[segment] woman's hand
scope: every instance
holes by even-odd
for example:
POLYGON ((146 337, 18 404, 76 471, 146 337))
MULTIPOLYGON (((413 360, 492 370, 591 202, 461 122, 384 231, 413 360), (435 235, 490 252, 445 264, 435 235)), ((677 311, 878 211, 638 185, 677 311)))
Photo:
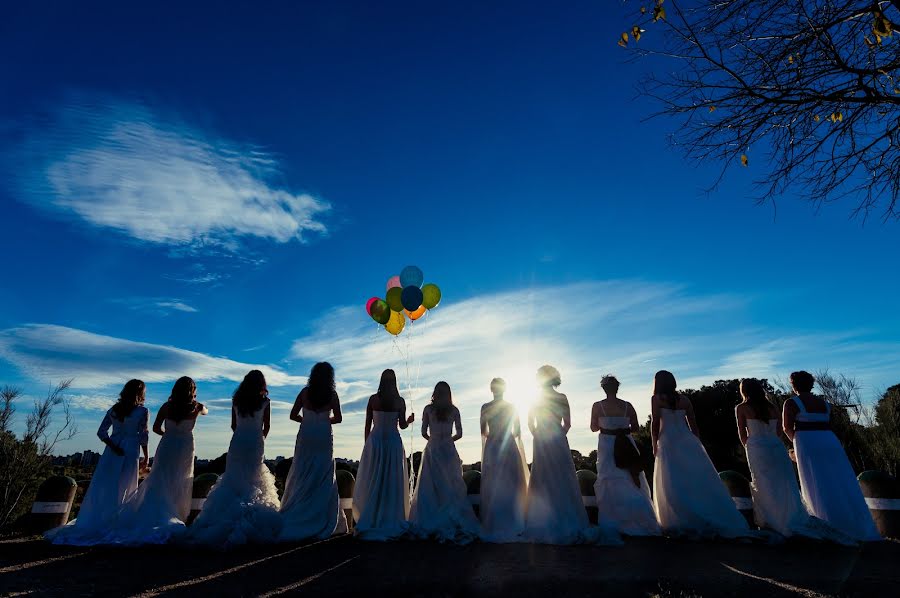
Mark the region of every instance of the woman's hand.
POLYGON ((116 455, 120 457, 124 456, 124 451, 120 446, 116 445, 110 445, 110 447, 116 455))
POLYGON ((792 447, 791 449, 788 450, 788 454, 791 460, 795 463, 797 462, 795 451, 792 447))
POLYGON ((415 420, 415 416, 414 414, 410 414, 406 421, 407 425, 408 425, 412 424, 415 420))
POLYGON ((653 447, 653 453, 654 457, 656 457, 658 452, 658 443, 654 443, 652 449, 653 447))

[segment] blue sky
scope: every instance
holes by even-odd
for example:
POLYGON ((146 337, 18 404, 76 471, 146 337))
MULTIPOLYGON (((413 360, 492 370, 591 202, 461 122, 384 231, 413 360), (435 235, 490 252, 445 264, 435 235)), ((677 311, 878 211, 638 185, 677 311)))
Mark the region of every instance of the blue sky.
POLYGON ((6 281, 0 288, 0 378, 35 397, 60 378, 75 377, 72 398, 81 431, 61 452, 100 447, 92 432, 123 382, 136 375, 150 381, 149 406, 158 407, 178 375, 192 375, 213 412, 198 425, 197 453, 210 458, 227 450, 227 397, 248 368, 265 366, 276 408, 268 455, 290 455, 297 426, 286 418, 289 405, 315 360, 332 360, 349 414, 336 433, 337 454, 356 459, 362 444, 362 400, 375 388, 382 367, 396 367, 418 413, 438 378, 452 385, 468 434, 459 444, 465 461, 478 459, 477 414, 493 375, 506 375, 519 398, 528 397, 533 369, 547 361, 560 367, 575 413, 572 448, 592 450, 587 421, 603 373, 616 372, 624 382, 622 394, 646 415, 650 379, 657 368, 673 369, 684 387, 737 376, 785 376, 793 369, 827 367, 859 378, 866 400, 900 379, 900 321, 896 313, 896 223, 850 220, 851 205, 838 203, 817 209, 789 195, 773 207, 754 205, 753 179, 762 175, 764 148, 749 148, 750 168, 733 165, 720 187, 707 195, 717 167, 689 164, 666 141, 677 122, 646 119, 655 106, 634 91, 643 70, 673 68, 664 62, 629 63, 616 41, 626 19, 617 3, 390 3, 344 3, 194 4, 173 10, 106 3, 26 3, 15 6, 0 27, 0 252, 6 281), (443 289, 443 303, 414 328, 408 358, 364 313, 364 303, 406 264, 416 264, 443 289))

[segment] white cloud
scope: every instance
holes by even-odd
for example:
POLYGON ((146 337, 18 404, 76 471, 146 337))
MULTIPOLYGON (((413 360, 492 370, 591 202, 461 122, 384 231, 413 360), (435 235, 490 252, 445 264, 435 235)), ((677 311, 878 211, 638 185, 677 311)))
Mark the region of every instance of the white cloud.
POLYGON ((177 246, 235 248, 242 237, 255 237, 282 243, 328 232, 320 217, 331 208, 327 202, 308 194, 291 192, 271 183, 279 175, 277 160, 266 152, 211 135, 173 119, 165 119, 145 106, 104 99, 81 97, 58 110, 48 121, 30 125, 24 132, 24 142, 6 150, 11 179, 18 183, 17 196, 41 207, 76 216, 93 225, 116 230, 139 240, 177 246))
POLYGON ((165 315, 175 311, 185 313, 197 313, 198 309, 190 305, 183 300, 178 298, 152 297, 132 297, 125 299, 112 299, 110 302, 127 305, 130 309, 137 311, 165 315))
POLYGON ((0 357, 20 368, 30 377, 40 380, 55 380, 75 378, 73 385, 78 388, 97 388, 114 387, 131 378, 139 378, 148 383, 170 382, 183 375, 188 375, 199 381, 240 381, 250 369, 259 369, 265 374, 268 384, 274 387, 305 384, 306 377, 290 375, 276 366, 250 364, 170 346, 132 341, 61 326, 42 324, 30 324, 0 331, 0 357))

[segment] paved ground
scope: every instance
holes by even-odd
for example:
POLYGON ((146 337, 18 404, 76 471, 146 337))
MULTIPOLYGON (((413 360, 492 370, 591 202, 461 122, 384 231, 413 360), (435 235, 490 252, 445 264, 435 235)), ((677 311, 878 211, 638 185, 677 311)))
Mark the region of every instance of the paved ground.
POLYGON ((98 595, 271 596, 283 594, 433 596, 612 596, 745 596, 752 592, 762 596, 803 595, 879 596, 900 594, 900 543, 892 541, 852 548, 798 541, 775 545, 723 542, 693 542, 657 539, 629 540, 624 547, 569 547, 474 544, 463 548, 426 542, 365 543, 346 536, 315 543, 250 547, 225 553, 185 547, 117 548, 75 548, 51 546, 36 538, 0 539, 0 596, 79 596, 98 595))

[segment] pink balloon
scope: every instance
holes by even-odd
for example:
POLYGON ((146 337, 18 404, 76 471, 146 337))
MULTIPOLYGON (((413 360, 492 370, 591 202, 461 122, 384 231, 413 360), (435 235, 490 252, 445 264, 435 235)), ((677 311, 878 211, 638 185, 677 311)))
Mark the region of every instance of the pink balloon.
POLYGON ((399 275, 390 278, 387 282, 386 291, 394 287, 401 287, 400 279, 399 275))
POLYGON ((380 298, 376 297, 372 297, 367 301, 366 305, 366 309, 367 313, 371 316, 371 308, 374 303, 380 298))

